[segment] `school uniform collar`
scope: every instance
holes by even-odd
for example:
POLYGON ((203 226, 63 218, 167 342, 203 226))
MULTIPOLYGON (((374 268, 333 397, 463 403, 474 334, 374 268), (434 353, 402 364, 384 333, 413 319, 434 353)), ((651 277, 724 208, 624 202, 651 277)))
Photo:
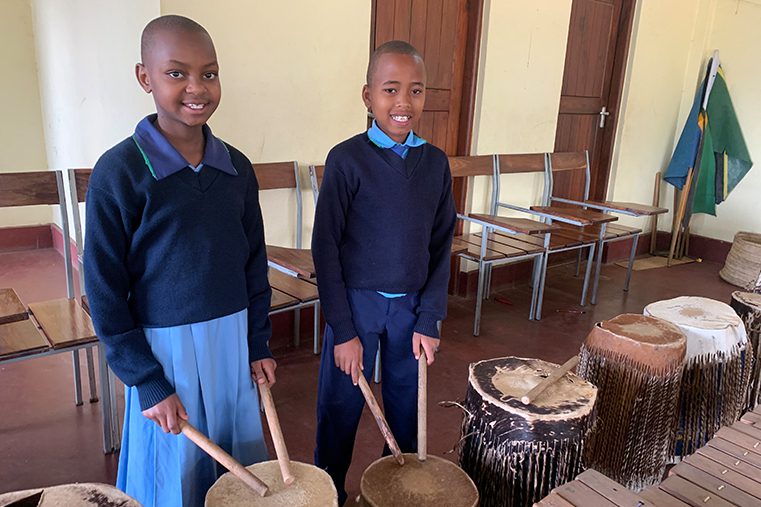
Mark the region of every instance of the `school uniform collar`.
MULTIPOLYGON (((155 126, 157 114, 153 113, 139 122, 132 137, 143 157, 151 173, 156 180, 161 180, 184 169, 192 166, 171 144, 155 126)), ((225 144, 218 138, 213 135, 207 124, 202 126, 205 142, 205 150, 201 165, 205 168, 209 167, 234 176, 238 174, 234 166, 229 152, 225 144)))
POLYGON ((398 145, 408 147, 408 148, 417 147, 427 143, 425 140, 415 135, 413 131, 410 131, 404 143, 398 143, 389 137, 377 124, 376 120, 373 120, 370 128, 368 129, 367 134, 370 140, 377 146, 381 148, 388 149, 393 148, 398 145))

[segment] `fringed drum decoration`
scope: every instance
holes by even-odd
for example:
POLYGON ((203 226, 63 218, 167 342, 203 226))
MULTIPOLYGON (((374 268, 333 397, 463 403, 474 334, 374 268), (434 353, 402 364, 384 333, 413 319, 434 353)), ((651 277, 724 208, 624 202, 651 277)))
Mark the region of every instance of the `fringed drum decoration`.
POLYGON ((672 455, 682 372, 686 350, 686 337, 676 326, 663 320, 641 315, 625 314, 595 325, 582 346, 578 375, 598 387, 597 422, 587 441, 585 456, 585 466, 592 468, 631 489, 638 490, 659 482, 672 455))
POLYGON ((582 471, 582 457, 585 439, 594 422, 594 412, 597 390, 592 384, 571 373, 565 373, 559 380, 548 387, 541 397, 524 406, 520 398, 557 370, 557 365, 536 359, 506 357, 477 362, 470 365, 468 386, 464 407, 466 413, 462 427, 461 466, 475 482, 480 494, 482 506, 530 506, 546 495, 554 488, 572 479, 582 471))
POLYGON ((761 294, 737 291, 732 294, 731 305, 744 324, 746 331, 753 353, 751 372, 751 378, 744 410, 751 410, 760 402, 761 364, 761 294))
POLYGON ((0 506, 69 507, 117 506, 122 507, 141 507, 140 503, 124 493, 109 485, 96 483, 78 483, 0 494, 0 506))
POLYGON ((718 429, 737 420, 743 407, 750 378, 750 366, 752 359, 752 351, 749 347, 745 329, 741 321, 729 305, 702 297, 684 296, 653 303, 644 308, 644 314, 666 320, 678 326, 687 338, 686 362, 680 390, 679 415, 676 437, 675 456, 679 459, 694 452, 712 438, 718 429))

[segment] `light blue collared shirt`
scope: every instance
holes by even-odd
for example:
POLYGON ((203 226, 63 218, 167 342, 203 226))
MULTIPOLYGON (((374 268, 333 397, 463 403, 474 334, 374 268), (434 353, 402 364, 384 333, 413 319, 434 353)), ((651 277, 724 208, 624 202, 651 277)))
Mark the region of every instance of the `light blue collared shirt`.
POLYGON ((410 131, 404 143, 400 144, 389 137, 377 124, 376 120, 373 120, 371 127, 368 129, 367 134, 370 140, 377 146, 384 149, 390 149, 402 158, 406 158, 409 148, 420 146, 427 143, 425 140, 415 135, 413 131, 410 131))
MULTIPOLYGON (((389 137, 377 124, 376 120, 373 120, 371 126, 367 132, 369 139, 377 146, 383 149, 390 149, 403 159, 407 156, 410 147, 416 147, 425 144, 425 140, 415 135, 413 131, 410 131, 404 143, 400 144, 389 137)), ((399 298, 408 295, 405 293, 388 293, 380 291, 375 291, 379 294, 389 299, 399 298)))

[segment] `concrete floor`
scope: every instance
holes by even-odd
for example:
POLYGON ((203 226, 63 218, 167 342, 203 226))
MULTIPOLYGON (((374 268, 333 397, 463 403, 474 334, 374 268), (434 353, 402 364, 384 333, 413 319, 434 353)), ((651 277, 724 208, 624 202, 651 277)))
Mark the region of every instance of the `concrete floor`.
MULTIPOLYGON (((634 273, 629 294, 621 291, 626 270, 613 265, 603 266, 598 305, 578 307, 581 281, 573 276, 571 266, 552 267, 548 273, 543 318, 540 322, 527 321, 530 290, 524 283, 497 291, 484 305, 480 337, 471 336, 474 300, 450 296, 448 318, 444 323, 441 351, 429 372, 429 453, 457 460, 452 450, 458 442, 461 414, 458 408, 442 408, 439 401, 462 401, 466 389, 468 364, 478 360, 509 355, 539 358, 561 364, 576 352, 593 323, 625 312, 640 313, 647 303, 683 295, 699 295, 727 302, 734 288, 717 277, 720 265, 704 262, 634 273)), ((72 363, 70 353, 0 365, 0 406, 5 407, 0 418, 0 492, 65 483, 90 481, 114 484, 118 459, 116 455, 103 455, 101 444, 101 421, 98 403, 75 407, 73 401, 72 363)), ((289 345, 289 317, 276 318, 273 347, 278 363, 278 382, 273 392, 291 459, 311 463, 313 454, 318 357, 311 354, 311 335, 304 331, 299 349, 289 345)), ((63 260, 53 248, 0 254, 0 287, 14 287, 25 303, 65 296, 63 260)), ((381 454, 383 440, 367 409, 360 427, 347 486, 350 496, 358 492, 362 471, 381 454)), ((303 315, 305 329, 311 318, 303 315)), ((83 379, 87 379, 83 361, 83 379)))

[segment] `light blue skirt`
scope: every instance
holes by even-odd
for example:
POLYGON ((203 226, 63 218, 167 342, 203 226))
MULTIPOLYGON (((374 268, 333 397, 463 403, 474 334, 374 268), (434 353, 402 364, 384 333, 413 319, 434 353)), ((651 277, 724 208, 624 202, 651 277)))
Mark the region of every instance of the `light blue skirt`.
MULTIPOLYGON (((247 309, 235 314, 205 322, 166 328, 146 328, 144 332, 154 355, 163 367, 166 378, 174 387, 189 416, 189 422, 243 464, 247 465, 268 459, 263 436, 258 394, 251 378, 247 340, 247 309)), ((140 502, 146 507, 203 506, 206 492, 225 470, 183 435, 165 434, 157 424, 142 415, 136 387, 125 389, 125 419, 117 479, 117 487, 140 502)))

